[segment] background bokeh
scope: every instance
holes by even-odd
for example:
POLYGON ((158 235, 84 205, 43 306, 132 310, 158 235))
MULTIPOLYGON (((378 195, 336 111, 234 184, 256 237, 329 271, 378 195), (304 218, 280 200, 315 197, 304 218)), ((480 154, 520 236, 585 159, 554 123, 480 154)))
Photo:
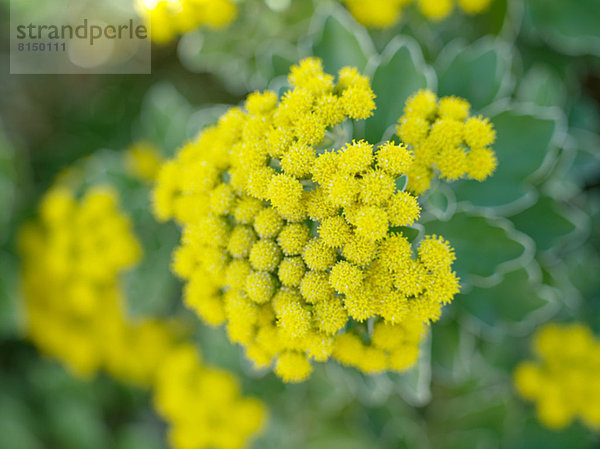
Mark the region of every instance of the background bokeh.
POLYGON ((245 394, 260 398, 271 411, 266 432, 251 444, 257 448, 490 448, 598 449, 600 444, 598 433, 577 421, 560 431, 544 427, 535 416, 535 407, 518 397, 511 377, 516 364, 531 356, 531 334, 548 321, 587 323, 600 337, 600 17, 597 0, 494 0, 486 13, 470 16, 458 10, 441 22, 428 20, 410 4, 397 24, 385 29, 363 27, 337 1, 240 0, 237 18, 224 30, 199 27, 167 43, 153 45, 151 75, 8 75, 9 1, 0 2, 1 65, 0 88, 0 448, 166 448, 166 425, 152 409, 151 394, 101 373, 90 380, 75 377, 56 361, 43 356, 24 337, 17 235, 21 226, 34 217, 40 200, 61 172, 79 165, 88 178, 116 184, 150 258, 124 280, 131 315, 184 316, 206 361, 239 374, 245 394), (330 74, 344 65, 355 65, 370 76, 377 99, 377 114, 354 129, 355 135, 377 142, 390 136, 408 95, 425 86, 442 95, 458 95, 470 100, 474 111, 490 117, 499 135, 494 147, 500 163, 494 176, 482 184, 468 181, 437 185, 423 200, 425 212, 419 232, 443 234, 457 250, 456 268, 464 288, 433 327, 416 368, 408 373, 366 376, 331 362, 318 367, 309 382, 285 385, 272 374, 254 371, 238 346, 231 345, 223 329, 205 326, 181 305, 179 282, 168 272, 169 254, 179 236, 175 224, 156 225, 149 212, 149 184, 131 179, 123 164, 125 150, 137 141, 150 142, 166 157, 254 90, 284 88, 289 67, 306 55, 320 56, 330 74))

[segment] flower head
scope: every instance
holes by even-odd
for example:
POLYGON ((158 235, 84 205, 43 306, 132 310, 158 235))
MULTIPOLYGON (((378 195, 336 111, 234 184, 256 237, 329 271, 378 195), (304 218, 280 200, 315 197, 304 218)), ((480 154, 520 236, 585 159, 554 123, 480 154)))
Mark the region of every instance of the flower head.
POLYGON ((471 15, 481 13, 487 10, 492 0, 373 0, 366 2, 363 0, 343 0, 349 10, 356 19, 364 25, 377 28, 388 28, 394 26, 400 19, 405 8, 412 3, 417 3, 422 15, 433 21, 438 21, 444 19, 450 15, 456 5, 466 13, 471 15))
POLYGON ((430 90, 420 90, 409 98, 406 103, 403 116, 399 120, 397 133, 414 154, 415 160, 408 170, 408 190, 419 195, 429 188, 435 168, 441 178, 449 181, 465 178, 482 181, 493 173, 498 162, 491 146, 495 142, 496 133, 488 119, 480 116, 469 117, 470 104, 465 100, 455 97, 445 97, 438 99, 430 90))
POLYGON ((600 341, 587 326, 579 323, 567 324, 569 325, 552 324, 546 325, 537 332, 534 338, 533 348, 538 360, 521 362, 517 367, 514 374, 515 385, 522 397, 536 403, 538 417, 545 426, 557 429, 567 427, 574 419, 579 418, 592 429, 598 429, 600 425, 600 379, 597 374, 600 370, 600 341))
POLYGON ((151 25, 151 39, 158 43, 166 43, 172 40, 179 34, 183 34, 193 30, 198 27, 205 26, 215 29, 222 28, 230 23, 235 17, 237 13, 235 3, 229 0, 137 0, 136 9, 145 21, 151 25))
POLYGON ((144 142, 137 142, 129 147, 126 151, 125 160, 125 166, 129 174, 133 177, 146 182, 150 182, 154 181, 162 162, 163 158, 158 149, 151 144, 144 142))
POLYGON ((227 371, 207 367, 203 364, 194 346, 188 343, 179 345, 165 358, 159 369, 153 395, 156 408, 169 425, 168 439, 173 448, 182 449, 193 447, 198 449, 211 448, 224 449, 236 447, 244 447, 249 439, 259 433, 264 426, 266 418, 266 411, 263 403, 253 398, 241 396, 239 380, 227 371))
MULTIPOLYGON (((20 236, 27 317, 27 335, 42 352, 60 360, 78 376, 90 376, 101 369, 119 380, 145 387, 152 387, 157 409, 170 425, 169 439, 175 449, 196 448, 220 448, 242 447, 263 427, 266 411, 262 402, 241 395, 237 379, 230 373, 204 366, 191 343, 182 343, 185 323, 174 318, 165 320, 128 317, 126 297, 121 285, 121 275, 140 261, 141 248, 128 215, 120 209, 118 195, 112 188, 92 186, 79 199, 72 188, 57 184, 42 198, 39 221, 25 227, 20 236)), ((235 337, 244 340, 245 324, 260 321, 259 307, 245 295, 231 293, 222 298, 215 280, 203 277, 199 266, 219 266, 221 257, 218 248, 212 248, 211 254, 200 260, 193 249, 203 237, 195 228, 188 236, 190 245, 178 249, 173 261, 173 270, 180 275, 191 277, 186 289, 186 304, 198 310, 212 323, 222 323, 228 317, 235 337)), ((247 259, 249 232, 257 240, 250 225, 239 225, 235 242, 229 241, 231 250, 245 254, 227 265, 226 281, 243 289, 252 269, 247 259)), ((207 220, 208 235, 218 234, 220 222, 207 220)), ((268 263, 272 255, 267 247, 258 257, 259 263, 268 263)))
MULTIPOLYGON (((320 59, 308 57, 290 70, 289 82, 293 87, 277 102, 273 92, 250 94, 244 111, 234 107, 222 117, 217 125, 207 128, 192 143, 185 146, 174 161, 166 163, 153 195, 158 218, 175 217, 183 227, 183 240, 175 255, 186 268, 177 272, 190 285, 197 282, 210 287, 203 299, 187 288, 186 300, 208 324, 226 322, 230 339, 243 345, 257 367, 271 366, 284 381, 299 382, 311 374, 311 361, 325 361, 331 356, 371 374, 386 369, 405 370, 416 361, 417 348, 404 358, 399 355, 410 343, 381 347, 360 339, 360 355, 355 360, 338 340, 368 334, 367 319, 386 324, 388 332, 405 335, 405 321, 418 322, 418 337, 409 341, 416 347, 427 324, 438 319, 442 305, 450 301, 458 289, 458 279, 450 269, 454 256, 447 242, 437 236, 424 240, 416 253, 411 244, 395 227, 412 225, 419 217, 421 208, 414 194, 398 189, 397 178, 409 173, 416 157, 405 145, 386 142, 377 147, 361 139, 325 148, 325 132, 345 119, 362 119, 372 114, 374 97, 368 78, 351 68, 340 69, 337 79, 323 71, 320 59), (196 217, 174 206, 180 202, 202 212, 196 217), (191 257, 197 261, 192 270, 183 263, 191 257), (210 207, 210 198, 218 198, 214 207, 210 207)), ((436 97, 413 107, 437 113, 436 97)))
MULTIPOLYGON (((131 321, 124 313, 124 293, 120 285, 121 275, 139 262, 142 247, 133 232, 132 220, 120 209, 118 194, 110 187, 92 187, 78 199, 73 189, 58 184, 46 193, 41 203, 39 220, 26 226, 20 235, 27 320, 27 335, 42 352, 60 360, 72 371, 80 376, 90 376, 102 368, 117 378, 141 385, 149 385, 162 358, 179 338, 171 324, 150 319, 131 321), (130 355, 136 354, 135 361, 130 355)), ((177 263, 178 269, 185 273, 188 261, 183 253, 177 263)))

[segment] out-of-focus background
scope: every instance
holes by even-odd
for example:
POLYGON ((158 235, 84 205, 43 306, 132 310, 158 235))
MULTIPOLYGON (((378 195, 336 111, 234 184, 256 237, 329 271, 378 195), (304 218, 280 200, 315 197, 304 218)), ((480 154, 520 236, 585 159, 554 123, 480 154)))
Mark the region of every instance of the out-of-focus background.
POLYGON ((458 6, 442 20, 433 20, 415 4, 409 4, 398 19, 385 27, 374 26, 352 8, 353 1, 243 0, 235 2, 237 17, 218 30, 201 23, 152 46, 152 75, 9 75, 9 3, 31 6, 28 0, 1 0, 0 143, 0 448, 133 449, 167 448, 166 424, 154 410, 151 393, 102 372, 87 378, 76 375, 55 358, 43 355, 24 333, 26 318, 18 237, 24 225, 36 218, 40 201, 58 178, 76 167, 83 182, 113 183, 149 259, 122 279, 131 316, 181 317, 207 363, 237 373, 244 393, 262 400, 270 412, 264 433, 249 444, 257 448, 508 448, 600 448, 599 432, 577 420, 559 429, 548 428, 536 416, 535 406, 519 397, 513 382, 513 371, 520 361, 533 358, 531 343, 534 332, 549 322, 582 322, 600 338, 600 19, 598 0, 494 0, 480 14, 468 14, 458 6), (366 376, 331 362, 318 367, 309 382, 287 386, 272 374, 253 371, 239 347, 230 343, 223 329, 205 326, 181 304, 181 286, 169 272, 169 256, 180 232, 173 223, 156 224, 149 211, 150 182, 135 178, 127 168, 127 150, 140 141, 156 148, 161 159, 173 156, 177 148, 254 90, 284 88, 289 67, 310 54, 321 57, 327 70, 351 63, 371 75, 379 111, 368 126, 377 142, 401 114, 405 99, 417 89, 428 87, 441 94, 467 97, 475 112, 491 117, 499 137, 495 148, 500 164, 495 176, 482 186, 458 182, 440 188, 424 199, 427 232, 443 234, 455 245, 463 290, 434 326, 417 367, 406 374, 366 376))

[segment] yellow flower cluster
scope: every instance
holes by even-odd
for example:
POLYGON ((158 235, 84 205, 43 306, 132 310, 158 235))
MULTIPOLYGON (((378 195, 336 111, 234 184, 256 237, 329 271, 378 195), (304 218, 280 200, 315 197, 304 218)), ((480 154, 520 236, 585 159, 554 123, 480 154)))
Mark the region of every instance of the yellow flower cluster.
POLYGON ((240 449, 246 446, 248 440, 261 431, 264 425, 266 414, 264 404, 256 399, 241 396, 239 382, 237 378, 227 371, 215 369, 208 369, 203 365, 193 344, 182 344, 169 354, 158 369, 154 393, 155 408, 171 425, 168 436, 170 446, 177 449, 240 449))
POLYGON ((377 28, 387 28, 396 24, 400 19, 403 9, 411 3, 417 3, 422 14, 427 18, 436 21, 442 20, 452 13, 453 9, 457 6, 466 13, 472 15, 484 12, 488 9, 492 0, 373 0, 369 1, 361 0, 343 0, 351 13, 355 17, 357 21, 364 25, 377 28))
POLYGON ((408 190, 418 195, 428 189, 434 176, 434 168, 437 168, 440 177, 449 181, 466 178, 482 181, 493 173, 497 165, 497 160, 491 145, 495 142, 496 134, 493 126, 487 118, 469 116, 470 104, 464 99, 452 96, 438 99, 436 95, 429 90, 421 90, 409 97, 406 102, 403 115, 399 120, 397 133, 415 154, 415 162, 408 170, 408 190))
POLYGON ((79 202, 71 189, 57 185, 46 194, 40 206, 40 221, 24 228, 20 240, 23 262, 23 275, 27 317, 27 335, 41 351, 60 360, 76 375, 87 377, 102 369, 117 379, 140 386, 153 388, 158 409, 172 426, 171 438, 174 449, 235 449, 244 447, 248 439, 259 431, 265 418, 265 411, 261 402, 241 397, 236 380, 231 374, 202 366, 191 345, 182 341, 181 331, 182 323, 149 319, 134 321, 127 317, 122 289, 119 283, 120 275, 139 261, 141 250, 128 217, 118 208, 118 197, 114 191, 102 187, 91 188, 79 202))
POLYGON ((230 0, 137 0, 136 7, 141 16, 151 27, 151 39, 158 43, 166 43, 173 39, 180 34, 184 34, 204 25, 216 29, 223 28, 235 19, 237 12, 236 4, 230 0))
POLYGON ((536 402, 538 416, 541 422, 548 427, 557 429, 566 427, 578 416, 585 424, 594 429, 600 429, 600 339, 595 338, 592 332, 586 325, 575 323, 567 325, 551 324, 544 327, 537 332, 533 343, 534 351, 539 361, 526 361, 517 366, 515 373, 515 384, 520 394, 525 398, 536 402))
POLYGON ((366 26, 378 28, 388 28, 399 22, 403 9, 415 0, 374 0, 367 2, 363 0, 343 0, 350 12, 358 22, 366 26))
POLYGON ((163 158, 159 150, 152 144, 145 142, 137 142, 129 147, 125 152, 125 168, 130 176, 145 182, 153 182, 160 168, 163 158))
POLYGON ((288 82, 294 87, 279 98, 271 91, 249 94, 244 109, 233 108, 179 151, 177 158, 166 163, 159 174, 154 194, 154 211, 160 219, 176 218, 183 226, 182 245, 174 252, 173 271, 186 281, 185 302, 207 322, 215 326, 226 322, 230 339, 243 345, 257 367, 271 366, 282 379, 293 382, 305 380, 312 372, 311 360, 324 361, 332 356, 369 374, 387 369, 404 370, 414 362, 424 325, 439 318, 442 305, 448 303, 459 290, 458 280, 451 268, 455 253, 443 238, 431 235, 421 241, 416 251, 397 227, 410 226, 421 214, 416 197, 397 188, 396 179, 409 171, 415 157, 405 146, 386 142, 376 148, 364 141, 346 143, 339 148, 330 148, 329 130, 346 119, 368 118, 376 106, 369 80, 352 68, 341 68, 336 82, 332 76, 323 72, 320 59, 307 58, 291 69, 288 82))
POLYGON ((24 227, 20 240, 23 257, 23 273, 27 318, 27 334, 44 353, 62 360, 76 375, 90 376, 100 369, 105 369, 116 377, 144 385, 149 384, 158 363, 176 338, 169 326, 151 320, 129 323, 125 316, 123 295, 119 280, 120 273, 138 263, 141 253, 140 246, 133 233, 131 221, 118 208, 116 193, 108 188, 98 187, 89 190, 79 203, 69 188, 58 186, 48 192, 40 205, 40 222, 24 227), (138 355, 134 360, 130 354, 138 355))

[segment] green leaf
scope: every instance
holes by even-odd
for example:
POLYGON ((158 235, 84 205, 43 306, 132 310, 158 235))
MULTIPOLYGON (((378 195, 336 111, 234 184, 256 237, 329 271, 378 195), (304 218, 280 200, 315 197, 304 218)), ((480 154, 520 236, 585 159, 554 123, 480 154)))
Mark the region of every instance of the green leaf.
POLYGON ((525 422, 520 424, 517 432, 512 432, 512 438, 509 438, 505 447, 513 449, 592 449, 595 447, 593 434, 580 423, 576 422, 565 429, 559 430, 550 429, 542 426, 535 416, 531 416, 525 422))
POLYGON ((455 301, 458 306, 489 326, 499 326, 503 324, 523 324, 530 319, 533 313, 538 311, 549 304, 549 299, 541 294, 541 286, 539 282, 532 278, 524 267, 503 275, 503 280, 498 284, 489 288, 474 287, 470 292, 458 296, 455 301))
POLYGON ((197 30, 184 34, 181 38, 177 49, 180 60, 187 69, 193 72, 211 72, 218 76, 231 92, 242 93, 246 90, 251 76, 251 66, 256 44, 256 40, 252 30, 247 27, 246 20, 235 31, 225 34, 217 30, 197 30))
MULTIPOLYGON (((600 120, 600 112, 597 107, 597 103, 592 96, 584 95, 573 99, 569 109, 568 110, 568 119, 570 131, 573 130, 584 130, 595 134, 597 140, 598 124, 600 120)), ((595 145, 594 150, 598 151, 597 145, 595 145)))
POLYGON ((135 316, 158 316, 162 314, 169 313, 172 306, 178 299, 179 292, 177 286, 177 282, 170 270, 171 254, 178 241, 178 233, 172 226, 156 224, 150 216, 146 216, 146 222, 136 223, 141 230, 138 235, 143 245, 144 256, 140 264, 133 270, 127 273, 125 279, 125 288, 128 312, 135 316))
POLYGON ((438 431, 434 437, 433 446, 437 449, 477 449, 483 447, 494 447, 494 444, 502 435, 507 413, 507 406, 505 402, 505 398, 497 394, 492 398, 489 393, 476 397, 460 398, 460 405, 457 404, 459 398, 455 398, 456 402, 436 403, 436 413, 443 414, 442 428, 450 429, 446 432, 438 431))
POLYGON ((307 447, 314 449, 361 449, 367 447, 371 447, 376 442, 367 434, 363 434, 360 428, 353 428, 332 429, 328 428, 325 432, 309 439, 307 447))
POLYGON ((434 220, 424 223, 426 234, 435 234, 440 235, 447 239, 456 252, 456 260, 453 267, 463 280, 475 275, 482 277, 491 277, 499 270, 501 265, 514 264, 519 259, 527 255, 529 249, 525 246, 528 241, 525 236, 510 229, 506 221, 498 219, 494 220, 464 212, 457 212, 447 221, 434 220))
MULTIPOLYGON (((585 302, 586 306, 590 307, 595 305, 600 306, 600 278, 597 273, 600 273, 600 255, 594 245, 588 244, 583 246, 580 250, 571 252, 564 258, 560 273, 567 277, 572 286, 585 302)), ((597 314, 597 320, 600 321, 600 314, 597 314)))
MULTIPOLYGON (((461 335, 461 330, 456 321, 457 320, 442 320, 431 327, 432 341, 432 360, 434 367, 439 369, 441 366, 448 373, 452 373, 456 370, 460 356, 459 351, 461 335)), ((446 309, 444 309, 444 317, 446 317, 446 309)))
POLYGON ((556 0, 552 1, 526 0, 528 17, 532 24, 538 31, 541 36, 554 47, 567 54, 589 54, 600 55, 600 14, 598 14, 598 0, 580 0, 566 3, 556 0))
POLYGON ((231 106, 223 104, 218 105, 204 106, 197 109, 191 116, 188 123, 188 128, 192 134, 196 134, 208 126, 216 124, 221 116, 229 110, 231 106))
POLYGON ((15 210, 19 197, 25 193, 22 191, 23 185, 20 190, 17 187, 20 172, 19 167, 23 161, 18 159, 14 148, 5 134, 3 122, 0 119, 0 209, 2 212, 0 215, 0 244, 5 244, 10 237, 9 230, 9 226, 14 217, 15 210))
POLYGON ((335 74, 341 68, 345 66, 355 67, 362 72, 366 67, 369 60, 374 54, 373 44, 366 30, 362 27, 343 9, 339 7, 333 7, 324 15, 315 15, 315 19, 311 26, 312 31, 310 36, 312 55, 319 57, 323 60, 324 69, 326 73, 335 74))
POLYGON ((186 99, 177 91, 173 85, 166 83, 161 83, 152 87, 144 99, 140 121, 141 125, 141 133, 145 139, 150 140, 159 146, 167 155, 172 154, 187 138, 194 137, 189 134, 188 123, 193 111, 186 99))
POLYGON ((593 183, 600 175, 600 135, 586 130, 578 129, 570 129, 569 132, 573 139, 576 151, 575 157, 572 164, 569 168, 569 180, 577 185, 582 187, 588 183, 593 183))
POLYGON ((0 337, 17 336, 19 329, 19 308, 18 281, 17 259, 12 255, 0 250, 0 271, 3 275, 0 279, 0 337))
POLYGON ((31 410, 24 402, 21 396, 13 396, 15 392, 14 388, 21 385, 7 384, 8 379, 4 378, 3 383, 4 390, 0 392, 0 447, 15 449, 40 449, 44 447, 41 443, 38 438, 34 417, 31 410))
POLYGON ((544 109, 540 108, 536 111, 528 112, 519 107, 492 116, 491 120, 497 133, 497 138, 493 148, 498 159, 498 166, 494 174, 483 182, 471 180, 458 183, 455 188, 457 201, 466 200, 477 207, 495 207, 506 206, 519 200, 531 191, 531 177, 542 165, 554 148, 554 142, 559 126, 558 115, 554 109, 544 109))
POLYGON ((282 76, 287 76, 289 70, 292 65, 297 63, 299 57, 297 48, 294 46, 282 41, 271 40, 267 42, 257 50, 257 70, 262 73, 264 79, 271 79, 282 76))
POLYGON ((518 230, 527 234, 535 241, 537 249, 542 251, 546 251, 551 249, 567 236, 575 231, 578 226, 572 221, 560 210, 558 202, 553 198, 546 196, 541 196, 533 206, 517 214, 510 217, 510 219, 518 230))
POLYGON ((399 191, 404 191, 407 185, 408 179, 407 175, 404 174, 396 178, 395 182, 396 190, 399 191))
POLYGON ((420 197, 423 209, 437 218, 442 220, 446 220, 452 216, 456 209, 456 199, 451 187, 447 183, 440 182, 420 197))
MULTIPOLYGON (((515 17, 513 10, 517 8, 511 8, 510 0, 495 0, 491 2, 488 10, 477 16, 477 20, 472 20, 473 16, 468 16, 464 19, 473 22, 472 26, 478 30, 478 36, 489 34, 497 35, 508 31, 515 33, 514 29, 518 29, 519 25, 519 19, 515 17)), ((459 27, 464 28, 465 21, 461 21, 459 27)))
POLYGON ((163 449, 166 447, 157 428, 148 426, 145 426, 138 424, 127 426, 118 433, 115 445, 115 449, 163 449))
POLYGON ((438 449, 474 449, 494 447, 496 440, 487 429, 479 428, 480 429, 460 430, 454 430, 446 432, 438 432, 436 436, 438 439, 434 440, 435 448, 438 449))
POLYGON ((404 234, 402 235, 407 238, 411 243, 415 241, 420 235, 422 232, 422 228, 404 226, 400 226, 398 227, 394 227, 392 231, 397 232, 404 234))
POLYGON ((467 47, 462 47, 458 44, 449 46, 447 51, 441 55, 436 65, 439 80, 438 95, 443 96, 456 95, 467 99, 476 111, 488 105, 503 93, 510 85, 511 54, 510 47, 501 41, 485 38, 467 47))
POLYGON ((402 114, 405 102, 408 97, 419 89, 428 87, 435 88, 435 76, 431 68, 424 63, 421 50, 415 41, 406 37, 398 37, 389 43, 375 67, 372 77, 372 87, 376 97, 376 109, 373 116, 365 121, 365 138, 369 141, 375 143, 382 140, 387 129, 395 125, 402 114))
POLYGON ((538 65, 530 69, 520 81, 517 97, 521 102, 529 102, 542 107, 557 106, 562 106, 566 98, 566 94, 563 80, 553 71, 543 65, 538 65))
POLYGON ((73 449, 102 449, 108 447, 108 443, 109 437, 108 430, 103 421, 100 410, 96 408, 94 404, 86 401, 84 398, 75 398, 71 399, 63 398, 56 398, 48 403, 48 416, 50 429, 55 438, 62 442, 64 448, 73 449))
POLYGON ((416 366, 398 376, 397 384, 397 388, 405 401, 414 406, 421 406, 429 402, 431 398, 431 383, 432 369, 431 365, 432 349, 432 344, 431 335, 420 344, 419 357, 416 366))

